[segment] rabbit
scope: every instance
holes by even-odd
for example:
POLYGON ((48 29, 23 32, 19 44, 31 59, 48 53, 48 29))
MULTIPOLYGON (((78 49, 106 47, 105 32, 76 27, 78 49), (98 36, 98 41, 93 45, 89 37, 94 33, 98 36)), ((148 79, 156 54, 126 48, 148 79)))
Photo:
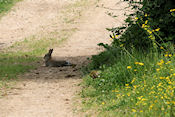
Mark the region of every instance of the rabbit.
POLYGON ((58 67, 69 66, 73 66, 73 64, 72 64, 67 61, 60 61, 52 60, 51 54, 52 56, 53 49, 50 49, 48 53, 46 54, 45 54, 44 58, 45 66, 48 67, 58 67))

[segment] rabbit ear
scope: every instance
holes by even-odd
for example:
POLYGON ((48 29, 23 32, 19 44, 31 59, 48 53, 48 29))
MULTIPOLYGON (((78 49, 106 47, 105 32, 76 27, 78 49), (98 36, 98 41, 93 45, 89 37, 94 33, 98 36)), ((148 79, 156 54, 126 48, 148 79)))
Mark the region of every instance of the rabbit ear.
POLYGON ((49 50, 50 55, 53 51, 53 49, 49 49, 49 50))

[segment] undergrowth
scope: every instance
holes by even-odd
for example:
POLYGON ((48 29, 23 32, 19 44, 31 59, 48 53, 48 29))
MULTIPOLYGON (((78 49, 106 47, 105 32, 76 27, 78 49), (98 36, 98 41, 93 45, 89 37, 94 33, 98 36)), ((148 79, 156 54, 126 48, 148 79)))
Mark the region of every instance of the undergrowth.
MULTIPOLYGON (((164 14, 168 13, 169 20, 164 24, 160 23, 160 27, 157 21, 159 17, 155 20, 153 15, 161 13, 152 11, 146 7, 155 9, 152 4, 157 5, 162 4, 164 5, 165 1, 161 2, 157 2, 157 0, 153 2, 144 0, 142 6, 141 10, 135 13, 136 14, 129 15, 126 21, 126 24, 122 27, 107 29, 113 33, 110 36, 113 41, 111 45, 100 43, 99 45, 104 47, 106 50, 98 55, 92 56, 91 62, 86 68, 86 72, 89 72, 84 79, 82 84, 83 88, 81 93, 83 105, 83 111, 88 111, 88 116, 96 115, 100 117, 175 117, 175 68, 174 39, 170 30, 169 35, 163 34, 169 30, 169 28, 166 28, 167 24, 174 21, 174 13, 175 9, 170 9, 172 8, 170 0, 167 2, 164 14), (93 70, 101 71, 98 77, 92 77, 91 73, 97 73, 95 72, 91 72, 93 70)), ((137 1, 134 5, 139 3, 137 1)))
POLYGON ((6 12, 10 10, 14 5, 16 3, 20 1, 23 1, 21 0, 0 0, 0 17, 6 12))

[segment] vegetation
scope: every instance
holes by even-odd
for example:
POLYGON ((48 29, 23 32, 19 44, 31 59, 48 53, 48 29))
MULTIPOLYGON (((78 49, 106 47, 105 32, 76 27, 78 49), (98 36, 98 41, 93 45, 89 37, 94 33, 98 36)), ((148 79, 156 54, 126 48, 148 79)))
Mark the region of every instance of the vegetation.
POLYGON ((159 116, 164 117, 175 117, 175 72, 174 37, 174 26, 173 26, 175 19, 174 14, 175 9, 173 9, 174 5, 172 0, 162 0, 161 2, 158 0, 150 1, 152 0, 143 0, 143 2, 136 2, 128 1, 132 8, 138 11, 134 13, 127 16, 126 23, 122 27, 118 27, 109 29, 112 33, 111 37, 113 41, 111 45, 100 43, 99 45, 107 49, 98 55, 92 57, 92 62, 87 66, 86 70, 90 72, 93 69, 102 71, 98 78, 92 78, 88 74, 84 79, 83 86, 85 87, 82 91, 81 95, 83 99, 84 109, 88 109, 95 110, 88 116, 94 115, 94 113, 101 117, 107 116, 114 117, 118 116, 135 117, 135 116, 142 117, 155 117, 159 116))
POLYGON ((2 16, 5 12, 9 11, 12 7, 13 5, 14 7, 14 4, 22 0, 0 0, 0 16, 2 16))

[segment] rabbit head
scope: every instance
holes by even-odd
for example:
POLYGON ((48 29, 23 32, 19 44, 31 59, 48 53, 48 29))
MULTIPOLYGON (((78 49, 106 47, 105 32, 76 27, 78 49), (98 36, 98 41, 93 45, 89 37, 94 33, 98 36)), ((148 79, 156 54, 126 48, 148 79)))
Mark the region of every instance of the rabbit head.
POLYGON ((46 55, 45 53, 44 60, 44 61, 48 61, 51 60, 52 57, 51 57, 53 50, 54 49, 49 49, 49 51, 46 55))

